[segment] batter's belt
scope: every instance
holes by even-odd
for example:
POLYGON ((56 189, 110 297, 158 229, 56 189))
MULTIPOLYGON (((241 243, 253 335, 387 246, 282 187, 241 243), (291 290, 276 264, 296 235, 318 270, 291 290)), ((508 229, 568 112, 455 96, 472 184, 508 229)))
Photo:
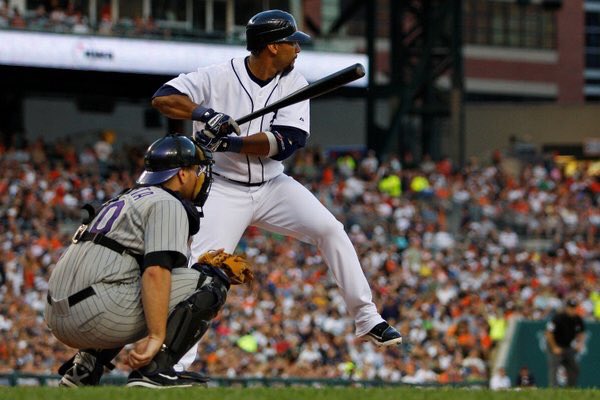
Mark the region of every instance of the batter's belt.
POLYGON ((266 182, 256 182, 252 183, 248 182, 244 182, 231 179, 213 171, 212 174, 218 176, 223 179, 229 182, 243 186, 250 187, 256 187, 261 186, 266 182))

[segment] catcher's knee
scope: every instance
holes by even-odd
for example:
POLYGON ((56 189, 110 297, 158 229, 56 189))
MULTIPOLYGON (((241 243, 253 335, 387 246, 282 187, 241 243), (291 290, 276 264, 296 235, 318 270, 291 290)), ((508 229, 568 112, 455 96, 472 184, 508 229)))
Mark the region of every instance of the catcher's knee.
POLYGON ((224 305, 226 300, 227 294, 230 286, 226 276, 207 268, 202 268, 197 290, 182 302, 176 305, 167 322, 167 333, 165 345, 173 351, 179 353, 187 346, 182 355, 193 346, 207 330, 210 322, 224 305), (190 337, 191 343, 186 343, 186 337, 190 337))

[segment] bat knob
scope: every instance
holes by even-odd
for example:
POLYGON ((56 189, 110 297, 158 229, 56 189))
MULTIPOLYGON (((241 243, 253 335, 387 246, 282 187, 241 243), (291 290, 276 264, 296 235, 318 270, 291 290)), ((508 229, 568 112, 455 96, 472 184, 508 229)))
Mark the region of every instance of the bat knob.
POLYGON ((359 63, 358 63, 356 64, 355 65, 355 71, 357 76, 362 77, 365 75, 365 69, 363 65, 359 63))

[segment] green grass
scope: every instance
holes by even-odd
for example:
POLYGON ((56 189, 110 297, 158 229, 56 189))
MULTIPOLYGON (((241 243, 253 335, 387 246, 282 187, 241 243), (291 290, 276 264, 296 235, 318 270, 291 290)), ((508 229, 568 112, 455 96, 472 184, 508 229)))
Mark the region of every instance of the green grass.
POLYGON ((333 400, 482 400, 524 399, 531 400, 575 400, 600 399, 600 390, 555 390, 545 389, 496 392, 480 389, 399 388, 329 388, 320 389, 310 388, 204 388, 159 390, 118 387, 107 387, 72 389, 41 387, 22 387, 8 388, 0 388, 0 400, 51 400, 55 399, 66 400, 73 399, 96 400, 189 400, 193 399, 210 400, 319 400, 324 399, 333 400))

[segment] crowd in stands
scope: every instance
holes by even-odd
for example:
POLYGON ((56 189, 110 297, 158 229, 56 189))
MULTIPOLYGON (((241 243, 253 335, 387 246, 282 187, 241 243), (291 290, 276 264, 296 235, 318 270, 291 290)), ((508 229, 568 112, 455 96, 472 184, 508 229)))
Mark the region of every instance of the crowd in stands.
MULTIPOLYGON (((459 170, 450 159, 413 161, 408 157, 378 159, 373 152, 355 152, 326 155, 316 148, 301 151, 287 163, 288 172, 307 186, 344 224, 356 248, 382 316, 401 331, 407 344, 397 348, 376 349, 372 344, 355 339, 352 319, 348 316, 336 284, 315 247, 288 238, 249 228, 238 247, 253 262, 256 278, 253 286, 232 288, 226 305, 202 341, 193 369, 214 376, 239 377, 295 377, 369 379, 411 383, 450 383, 489 380, 494 352, 504 338, 510 317, 545 319, 559 307, 566 296, 578 298, 582 317, 600 319, 600 206, 600 180, 585 162, 569 169, 550 158, 514 166, 499 153, 488 162, 473 160, 459 170)), ((88 201, 97 205, 131 185, 140 170, 144 146, 119 149, 104 163, 98 164, 94 146, 79 151, 67 140, 51 143, 38 139, 21 148, 0 148, 0 362, 0 372, 56 373, 58 366, 75 352, 54 339, 42 319, 48 276, 79 222, 79 206, 88 201)), ((120 355, 114 375, 129 373, 120 355)))
POLYGON ((84 34, 93 32, 85 11, 73 1, 61 1, 57 0, 47 1, 41 1, 34 9, 24 10, 15 5, 11 6, 9 0, 0 0, 0 28, 40 30, 56 32, 84 34))
MULTIPOLYGON (((128 36, 158 38, 169 38, 175 35, 181 35, 185 32, 171 28, 167 23, 173 18, 168 11, 166 17, 167 25, 158 25, 152 16, 143 17, 139 15, 130 17, 122 16, 116 22, 113 16, 110 0, 101 1, 95 20, 91 20, 87 9, 82 8, 79 2, 71 0, 59 0, 39 1, 37 7, 25 10, 21 9, 15 5, 11 6, 10 0, 0 0, 0 28, 21 29, 62 33, 111 35, 118 36, 128 36)), ((201 34, 187 32, 185 36, 201 34)))

